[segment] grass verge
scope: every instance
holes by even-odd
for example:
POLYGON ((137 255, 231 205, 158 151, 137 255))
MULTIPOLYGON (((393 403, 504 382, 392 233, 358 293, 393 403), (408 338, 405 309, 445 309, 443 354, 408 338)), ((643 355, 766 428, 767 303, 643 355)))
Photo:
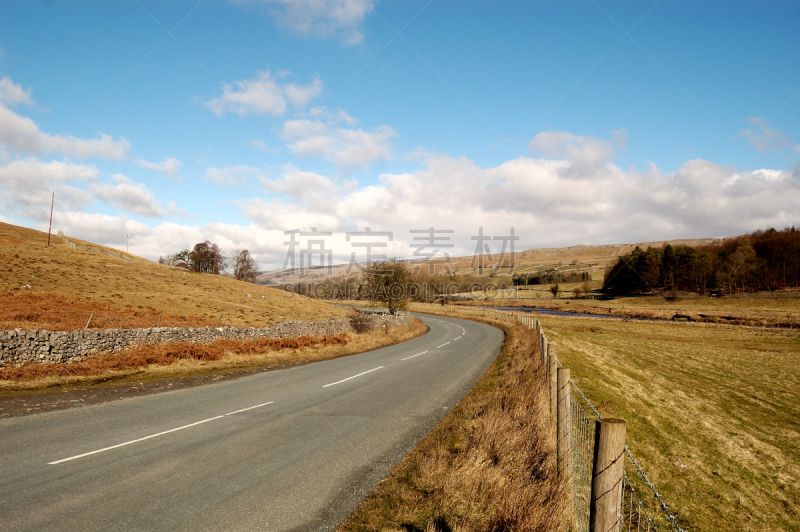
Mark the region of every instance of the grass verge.
POLYGON ((339 527, 338 531, 497 531, 506 530, 553 531, 568 530, 563 493, 556 476, 553 439, 548 421, 548 402, 535 340, 530 330, 500 322, 486 321, 505 330, 506 339, 500 356, 464 400, 395 467, 387 478, 379 483, 351 516, 339 527))
POLYGON ((731 531, 800 531, 800 337, 789 331, 722 326, 635 322, 538 316, 551 342, 555 343, 560 362, 571 369, 573 379, 604 415, 628 420, 628 444, 686 530, 731 531))
POLYGON ((414 319, 411 326, 391 328, 387 330, 320 338, 266 339, 239 341, 221 339, 207 344, 186 344, 179 342, 156 345, 140 345, 113 355, 95 355, 80 363, 43 365, 35 364, 0 370, 0 395, 92 385, 104 384, 110 381, 120 383, 128 380, 147 381, 257 368, 284 367, 355 354, 402 342, 426 334, 427 328, 422 321, 414 319))

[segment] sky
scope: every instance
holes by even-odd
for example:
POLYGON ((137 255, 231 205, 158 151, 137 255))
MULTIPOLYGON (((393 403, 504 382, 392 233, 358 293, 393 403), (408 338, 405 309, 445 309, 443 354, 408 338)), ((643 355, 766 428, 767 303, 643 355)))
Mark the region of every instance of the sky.
POLYGON ((731 236, 771 227, 800 226, 800 3, 787 1, 587 1, 325 0, 55 1, 0 2, 0 221, 47 231, 52 193, 56 192, 52 231, 125 250, 154 260, 209 239, 224 250, 249 249, 264 270, 331 259, 336 263, 388 256, 415 258, 470 255, 480 246, 494 254, 513 239, 515 249, 731 236))

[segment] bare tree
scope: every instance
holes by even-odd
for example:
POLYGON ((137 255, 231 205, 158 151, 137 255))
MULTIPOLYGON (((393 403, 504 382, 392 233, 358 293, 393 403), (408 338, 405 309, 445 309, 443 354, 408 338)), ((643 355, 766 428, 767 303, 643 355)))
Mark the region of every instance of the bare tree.
POLYGON ((230 265, 235 279, 248 282, 255 283, 258 270, 258 264, 252 255, 245 249, 239 249, 234 251, 233 255, 230 260, 230 265))
POLYGON ((225 264, 225 256, 221 249, 215 244, 209 241, 196 244, 193 249, 188 255, 190 265, 196 272, 218 274, 224 270, 225 264))
POLYGON ((406 263, 397 258, 391 258, 385 261, 371 263, 365 272, 365 282, 371 300, 386 307, 391 314, 395 314, 400 310, 407 308, 408 291, 411 275, 406 263))
POLYGON ((552 286, 551 286, 550 290, 553 294, 553 297, 556 299, 561 291, 561 289, 557 283, 552 286))

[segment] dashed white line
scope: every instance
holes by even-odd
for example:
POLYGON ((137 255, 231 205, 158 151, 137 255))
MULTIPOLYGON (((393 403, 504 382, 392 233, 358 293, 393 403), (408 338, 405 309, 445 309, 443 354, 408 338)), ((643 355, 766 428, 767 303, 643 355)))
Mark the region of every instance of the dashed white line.
POLYGON ((424 351, 422 352, 417 354, 401 359, 401 361, 407 360, 421 355, 426 353, 429 351, 424 351))
POLYGON ((218 419, 228 416, 264 406, 275 403, 273 401, 268 402, 242 409, 206 419, 155 434, 133 440, 104 448, 63 459, 47 463, 50 465, 54 465, 84 457, 96 454, 125 446, 167 434, 185 429, 218 419))
POLYGON ((436 347, 436 349, 443 347, 451 343, 449 342, 447 342, 441 345, 436 347))
POLYGON ((347 381, 368 373, 375 371, 384 367, 385 366, 382 366, 375 368, 358 374, 339 381, 327 384, 322 386, 323 388, 327 387, 347 381))

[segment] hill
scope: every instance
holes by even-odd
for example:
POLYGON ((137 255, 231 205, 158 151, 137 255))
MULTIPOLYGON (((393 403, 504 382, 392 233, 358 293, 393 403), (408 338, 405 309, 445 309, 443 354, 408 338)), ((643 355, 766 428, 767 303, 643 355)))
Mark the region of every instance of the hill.
MULTIPOLYGON (((619 256, 630 253, 638 246, 644 249, 651 247, 659 248, 667 244, 675 246, 698 246, 720 243, 721 239, 686 239, 628 244, 580 245, 558 248, 541 248, 515 252, 513 258, 516 274, 534 273, 541 270, 558 267, 565 271, 590 272, 594 280, 602 280, 605 269, 616 263, 619 256)), ((260 272, 257 278, 258 283, 269 285, 315 282, 342 277, 347 273, 348 264, 327 267, 308 268, 304 271, 297 269, 282 269, 260 272)), ((482 272, 474 257, 451 257, 450 270, 456 274, 479 275, 491 275, 497 265, 498 257, 485 257, 482 272)), ((433 263, 436 273, 444 273, 446 263, 441 258, 430 261, 414 261, 414 268, 419 267, 424 271, 428 271, 427 262, 433 263)), ((501 266, 495 274, 507 275, 511 273, 509 268, 501 266)), ((350 273, 359 273, 354 267, 350 273)), ((511 262, 507 258, 505 263, 511 262)))
POLYGON ((161 326, 191 325, 195 326, 216 325, 221 318, 223 324, 242 326, 269 326, 288 320, 304 320, 319 321, 341 318, 347 314, 344 310, 313 300, 266 287, 242 282, 224 276, 181 271, 118 251, 69 238, 80 249, 73 249, 60 237, 54 234, 48 247, 46 233, 0 222, 0 328, 11 328, 63 330, 82 328, 93 312, 92 328, 156 326, 162 311, 161 326), (128 262, 125 257, 138 262, 128 262))

